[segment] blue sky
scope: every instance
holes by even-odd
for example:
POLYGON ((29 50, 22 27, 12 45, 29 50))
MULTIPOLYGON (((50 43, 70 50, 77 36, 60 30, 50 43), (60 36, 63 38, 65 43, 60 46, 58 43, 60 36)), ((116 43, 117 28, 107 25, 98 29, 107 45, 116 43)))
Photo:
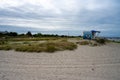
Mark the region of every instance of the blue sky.
POLYGON ((16 29, 14 30, 19 31, 19 27, 20 28, 22 28, 24 30, 28 28, 30 31, 30 29, 36 31, 44 31, 57 32, 61 31, 72 32, 75 34, 75 32, 79 35, 83 31, 86 30, 98 30, 102 31, 102 35, 105 36, 119 36, 120 38, 120 0, 0 0, 0 30, 5 30, 7 29, 2 27, 7 25, 8 29, 12 30, 13 27, 10 26, 15 26, 18 30, 16 29))

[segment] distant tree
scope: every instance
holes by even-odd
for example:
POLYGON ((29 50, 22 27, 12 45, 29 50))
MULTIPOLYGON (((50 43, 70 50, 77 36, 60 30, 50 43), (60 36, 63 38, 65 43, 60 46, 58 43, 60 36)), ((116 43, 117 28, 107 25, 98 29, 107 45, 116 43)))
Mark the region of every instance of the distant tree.
POLYGON ((32 34, 29 30, 26 34, 27 36, 32 37, 32 34))
POLYGON ((2 32, 0 32, 0 37, 4 36, 2 32))
POLYGON ((8 36, 13 36, 14 37, 18 35, 18 33, 16 32, 10 32, 9 31, 8 36))
POLYGON ((8 36, 6 37, 10 36, 14 37, 18 36, 18 33, 17 32, 13 32, 3 31, 4 32, 0 32, 0 36, 3 37, 5 37, 8 36))
POLYGON ((25 34, 23 33, 21 34, 18 35, 20 36, 25 36, 25 34))
POLYGON ((18 34, 19 37, 26 37, 26 34, 22 33, 23 34, 18 34))
POLYGON ((32 35, 35 37, 42 37, 42 34, 41 33, 37 33, 37 34, 32 35))

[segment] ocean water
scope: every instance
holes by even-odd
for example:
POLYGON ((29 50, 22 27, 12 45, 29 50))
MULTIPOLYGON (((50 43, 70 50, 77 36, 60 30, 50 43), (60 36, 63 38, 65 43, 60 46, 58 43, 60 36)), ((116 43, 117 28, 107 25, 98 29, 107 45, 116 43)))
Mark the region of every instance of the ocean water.
POLYGON ((120 41, 120 37, 107 37, 108 40, 115 41, 120 41))

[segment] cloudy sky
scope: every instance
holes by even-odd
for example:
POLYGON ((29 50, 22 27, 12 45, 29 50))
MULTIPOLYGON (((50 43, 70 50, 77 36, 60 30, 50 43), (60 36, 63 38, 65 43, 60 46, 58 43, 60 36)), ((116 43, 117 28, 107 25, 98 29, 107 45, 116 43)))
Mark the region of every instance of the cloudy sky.
POLYGON ((120 0, 0 0, 0 29, 3 30, 7 28, 2 28, 8 26, 9 27, 8 29, 12 28, 14 28, 10 26, 14 26, 18 28, 18 29, 20 28, 27 29, 25 28, 32 29, 39 31, 59 31, 57 32, 61 31, 72 32, 76 33, 80 31, 89 30, 99 30, 103 32, 102 34, 106 36, 120 36, 120 0))

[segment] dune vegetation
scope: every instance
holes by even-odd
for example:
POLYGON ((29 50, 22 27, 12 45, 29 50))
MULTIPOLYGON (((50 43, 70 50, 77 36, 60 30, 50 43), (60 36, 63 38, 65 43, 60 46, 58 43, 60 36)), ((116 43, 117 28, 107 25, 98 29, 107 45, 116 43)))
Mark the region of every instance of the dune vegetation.
POLYGON ((74 43, 66 41, 68 40, 64 38, 65 39, 60 38, 62 39, 57 39, 49 38, 49 40, 45 40, 48 38, 43 38, 45 39, 43 42, 43 39, 40 41, 41 40, 37 41, 32 40, 34 41, 25 41, 27 40, 23 41, 24 39, 20 41, 19 40, 17 41, 1 41, 0 44, 0 50, 12 50, 26 52, 53 52, 58 51, 69 50, 73 50, 77 48, 77 45, 74 43))
POLYGON ((32 33, 28 31, 26 34, 19 34, 15 32, 8 32, 0 33, 0 50, 12 50, 26 52, 53 52, 58 51, 69 50, 73 50, 77 48, 77 45, 85 45, 96 46, 103 45, 107 42, 109 42, 105 39, 99 38, 98 39, 90 40, 85 40, 81 38, 83 37, 79 36, 71 36, 61 35, 45 34, 38 33, 36 34, 32 34, 32 33))
POLYGON ((72 42, 67 41, 67 38, 73 38, 74 36, 61 35, 53 34, 43 34, 39 33, 33 34, 29 31, 25 34, 18 34, 17 32, 13 32, 3 31, 5 32, 0 32, 0 50, 12 50, 26 52, 53 52, 58 51, 69 50, 73 50, 77 48, 77 44, 76 44, 72 42))
POLYGON ((97 46, 104 45, 108 42, 109 42, 107 39, 99 38, 91 40, 82 40, 78 42, 76 42, 77 44, 82 45, 97 46))

